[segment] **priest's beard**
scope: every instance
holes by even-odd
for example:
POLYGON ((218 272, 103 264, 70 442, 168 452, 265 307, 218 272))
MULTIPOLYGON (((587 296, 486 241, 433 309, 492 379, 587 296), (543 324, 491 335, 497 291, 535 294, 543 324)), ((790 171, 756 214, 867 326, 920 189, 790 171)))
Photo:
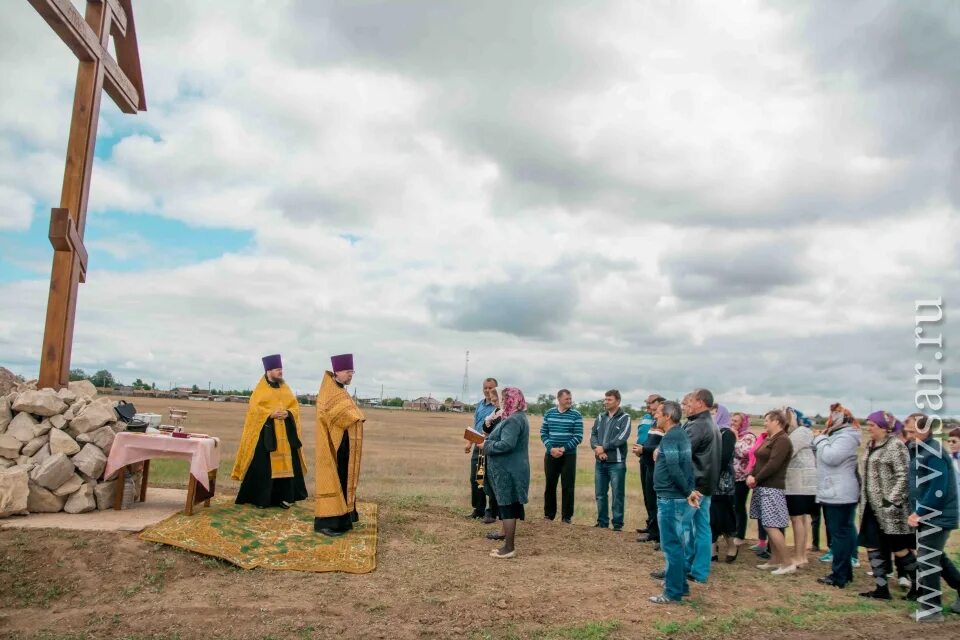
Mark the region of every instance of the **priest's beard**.
POLYGON ((271 382, 275 384, 284 384, 284 379, 281 377, 272 377, 269 375, 267 376, 270 381, 271 382))

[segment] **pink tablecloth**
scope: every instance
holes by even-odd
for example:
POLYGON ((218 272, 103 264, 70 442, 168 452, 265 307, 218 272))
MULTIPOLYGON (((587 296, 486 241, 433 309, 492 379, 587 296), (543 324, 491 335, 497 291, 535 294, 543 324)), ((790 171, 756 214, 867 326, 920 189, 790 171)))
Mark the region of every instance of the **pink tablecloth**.
POLYGON ((185 459, 190 461, 190 473, 204 488, 209 490, 208 472, 218 468, 220 460, 219 440, 215 438, 177 438, 167 435, 120 432, 115 438, 108 457, 104 477, 109 478, 123 466, 155 458, 164 458, 185 459))

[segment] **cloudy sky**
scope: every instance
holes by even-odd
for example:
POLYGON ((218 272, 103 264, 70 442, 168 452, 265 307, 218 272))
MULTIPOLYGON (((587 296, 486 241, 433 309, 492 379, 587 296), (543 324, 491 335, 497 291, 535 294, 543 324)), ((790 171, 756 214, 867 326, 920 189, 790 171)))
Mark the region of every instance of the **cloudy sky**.
MULTIPOLYGON (((724 2, 415 1, 180 1, 134 3, 149 111, 129 117, 104 98, 86 237, 91 269, 80 294, 72 365, 166 385, 251 386, 260 372, 259 356, 282 351, 288 379, 299 392, 314 390, 331 353, 355 352, 359 394, 459 396, 469 348, 471 398, 487 374, 535 395, 567 385, 581 401, 617 386, 634 405, 652 390, 671 397, 704 385, 732 408, 756 411, 787 402, 813 414, 839 399, 863 414, 872 406, 906 414, 913 404, 915 361, 938 364, 914 347, 914 300, 943 296, 944 369, 958 371, 960 320, 960 5, 937 2, 724 2)), ((46 238, 49 210, 59 199, 76 61, 26 1, 2 6, 0 129, 0 364, 30 377, 37 372, 52 250, 46 238)))

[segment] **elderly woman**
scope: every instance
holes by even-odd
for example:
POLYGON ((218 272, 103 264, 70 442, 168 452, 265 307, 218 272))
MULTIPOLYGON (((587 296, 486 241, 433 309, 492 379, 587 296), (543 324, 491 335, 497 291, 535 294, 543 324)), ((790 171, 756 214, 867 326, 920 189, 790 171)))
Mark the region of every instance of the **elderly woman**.
POLYGON ((858 455, 861 438, 860 428, 854 422, 852 417, 835 411, 825 431, 815 436, 812 444, 816 459, 817 479, 817 502, 822 506, 828 534, 827 538, 830 546, 831 573, 817 580, 822 584, 843 588, 853 580, 852 561, 856 554, 857 544, 854 520, 860 493, 860 483, 857 475, 858 455))
POLYGON ((725 538, 725 561, 731 563, 736 560, 739 550, 735 542, 737 530, 737 522, 735 507, 734 451, 737 440, 737 436, 731 425, 731 415, 723 405, 715 405, 715 412, 711 410, 721 434, 720 476, 710 504, 710 522, 714 547, 711 560, 718 561, 720 549, 719 540, 721 536, 725 538))
POLYGON ((913 551, 915 535, 908 523, 909 514, 908 471, 909 455, 906 445, 893 432, 896 421, 888 412, 876 411, 869 415, 866 422, 870 438, 861 466, 862 485, 860 507, 862 516, 858 543, 867 549, 875 585, 875 590, 859 594, 864 597, 888 600, 892 599, 889 589, 885 557, 892 553, 897 566, 910 580, 911 588, 908 598, 915 597, 916 556, 913 551))
POLYGON ((782 575, 796 572, 796 566, 789 559, 783 531, 790 523, 785 494, 785 480, 792 453, 792 444, 786 432, 788 422, 784 412, 774 409, 764 416, 764 425, 768 436, 755 452, 756 464, 751 474, 747 479, 747 484, 753 491, 750 510, 751 517, 758 519, 760 524, 766 531, 771 551, 770 561, 757 566, 761 569, 766 570, 773 569, 773 575, 782 575))
POLYGON ((793 409, 787 408, 785 412, 788 418, 788 433, 792 447, 792 455, 787 470, 785 482, 785 490, 787 505, 793 529, 794 539, 793 564, 799 568, 809 563, 806 555, 808 535, 812 515, 817 511, 817 473, 816 460, 812 447, 813 433, 810 428, 799 423, 793 409))
POLYGON ((502 547, 491 551, 490 556, 497 558, 511 558, 515 556, 514 540, 518 519, 523 520, 525 516, 524 506, 528 501, 530 471, 528 451, 529 439, 529 423, 525 412, 527 407, 522 391, 513 387, 506 387, 502 393, 502 420, 480 445, 486 457, 486 474, 497 500, 503 531, 504 543, 502 547))
POLYGON ((744 543, 748 521, 746 506, 750 490, 746 484, 746 479, 749 474, 750 464, 750 453, 756 441, 756 435, 750 431, 749 415, 738 412, 731 415, 731 427, 737 435, 733 460, 735 487, 735 513, 737 521, 735 543, 738 547, 744 543))

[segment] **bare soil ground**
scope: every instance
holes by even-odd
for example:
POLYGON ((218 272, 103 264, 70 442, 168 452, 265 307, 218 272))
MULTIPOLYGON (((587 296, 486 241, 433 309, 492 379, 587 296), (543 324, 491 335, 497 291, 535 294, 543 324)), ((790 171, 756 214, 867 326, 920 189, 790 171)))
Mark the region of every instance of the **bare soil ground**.
MULTIPOLYGON (((355 637, 384 638, 432 637, 505 638, 667 638, 766 637, 774 630, 781 638, 892 638, 926 632, 942 637, 960 637, 960 615, 933 630, 912 623, 909 604, 863 602, 855 594, 868 588, 868 579, 860 569, 856 588, 840 591, 816 585, 815 578, 826 570, 811 554, 811 565, 802 573, 777 579, 756 569, 754 555, 744 548, 737 563, 715 565, 709 585, 694 585, 691 601, 681 606, 656 606, 645 600, 660 589, 647 573, 662 566, 660 554, 634 540, 634 534, 595 530, 592 460, 584 447, 579 464, 576 515, 572 526, 542 520, 542 450, 537 439, 530 447, 533 473, 528 518, 518 527, 518 558, 505 562, 486 556, 493 545, 482 537, 490 528, 468 519, 468 457, 463 451, 461 434, 468 415, 369 411, 359 495, 380 504, 378 569, 369 575, 315 574, 240 570, 216 560, 138 540, 134 535, 67 531, 0 531, 0 637, 61 639, 98 638, 234 638, 238 639, 355 637)), ((190 428, 222 437, 225 457, 218 491, 231 494, 237 486, 228 479, 245 409, 244 405, 185 402, 190 428)), ((627 530, 633 532, 643 513, 636 469, 632 467, 627 487, 627 530)), ((177 463, 154 464, 156 482, 183 486, 187 469, 177 463)), ((304 437, 312 467, 314 409, 304 407, 304 437)), ((139 400, 138 409, 166 414, 170 401, 139 400)))

